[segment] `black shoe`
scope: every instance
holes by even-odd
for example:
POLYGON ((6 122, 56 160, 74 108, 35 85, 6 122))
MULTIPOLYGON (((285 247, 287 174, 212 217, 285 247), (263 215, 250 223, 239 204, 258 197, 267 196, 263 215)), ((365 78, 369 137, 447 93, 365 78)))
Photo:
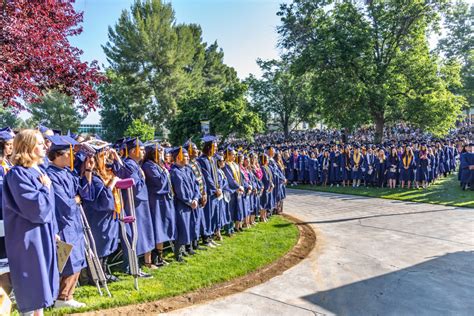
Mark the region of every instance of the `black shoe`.
POLYGON ((180 256, 175 256, 175 260, 178 262, 185 262, 185 261, 182 255, 178 255, 180 256))

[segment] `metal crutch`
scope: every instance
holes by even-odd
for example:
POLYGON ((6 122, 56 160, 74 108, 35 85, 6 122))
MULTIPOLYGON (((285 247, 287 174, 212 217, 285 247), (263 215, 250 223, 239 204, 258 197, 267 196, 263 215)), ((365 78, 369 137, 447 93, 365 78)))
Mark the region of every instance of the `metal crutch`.
POLYGON ((122 195, 120 195, 122 211, 120 215, 120 223, 121 229, 122 239, 125 243, 127 250, 129 262, 130 272, 134 277, 134 286, 137 291, 139 290, 138 283, 138 279, 140 272, 136 248, 138 237, 136 218, 136 213, 134 201, 133 191, 133 187, 135 184, 134 180, 130 178, 119 180, 116 184, 116 188, 123 190, 127 190, 128 201, 130 212, 129 216, 125 216, 125 212, 123 200, 122 195), (131 241, 129 238, 126 229, 126 224, 128 223, 132 225, 131 234, 131 241))
POLYGON ((82 205, 79 204, 79 208, 81 213, 81 217, 84 231, 85 245, 86 258, 93 281, 95 284, 100 295, 102 297, 101 285, 104 287, 109 297, 111 297, 111 294, 108 288, 107 284, 107 280, 101 264, 97 254, 95 242, 86 216, 83 209, 82 205))

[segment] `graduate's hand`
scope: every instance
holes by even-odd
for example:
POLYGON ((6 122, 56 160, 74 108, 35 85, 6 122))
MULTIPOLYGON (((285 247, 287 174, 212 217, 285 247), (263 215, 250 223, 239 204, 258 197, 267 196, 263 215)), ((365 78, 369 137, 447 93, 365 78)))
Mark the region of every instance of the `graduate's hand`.
POLYGON ((222 194, 222 190, 221 189, 217 189, 216 194, 217 197, 220 197, 222 194))
POLYGON ((57 241, 61 241, 61 239, 59 235, 57 234, 55 234, 55 240, 57 241))
POLYGON ((51 186, 51 182, 50 178, 46 175, 41 175, 39 178, 40 182, 49 189, 51 186))
POLYGON ((116 184, 120 179, 120 178, 115 176, 115 177, 112 178, 109 183, 108 186, 110 189, 114 189, 114 188, 116 184))
POLYGON ((197 209, 198 205, 198 204, 197 200, 193 200, 191 203, 191 208, 193 209, 197 209))
POLYGON ((79 195, 77 195, 76 194, 75 199, 76 204, 80 204, 81 203, 81 199, 79 195))

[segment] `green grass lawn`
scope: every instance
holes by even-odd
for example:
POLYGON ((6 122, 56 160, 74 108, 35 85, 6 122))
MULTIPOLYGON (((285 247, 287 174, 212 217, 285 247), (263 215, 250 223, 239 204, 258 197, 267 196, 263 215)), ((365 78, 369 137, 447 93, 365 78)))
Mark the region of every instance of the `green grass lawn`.
POLYGON ((288 252, 297 242, 299 235, 297 227, 292 223, 280 216, 273 216, 268 223, 260 223, 256 226, 241 233, 235 235, 231 238, 223 237, 222 246, 204 251, 199 251, 197 255, 186 258, 187 263, 178 263, 170 259, 171 264, 160 269, 151 271, 154 277, 153 279, 139 279, 140 292, 134 290, 132 277, 124 275, 119 275, 122 281, 110 284, 109 288, 112 294, 112 298, 99 296, 95 287, 85 286, 78 288, 74 296, 76 300, 86 303, 88 307, 80 309, 49 309, 44 312, 50 315, 59 315, 68 313, 95 310, 152 301, 167 297, 174 296, 222 282, 247 274, 276 260, 288 252))
POLYGON ((405 189, 369 188, 361 187, 357 188, 347 187, 328 187, 304 185, 299 185, 289 188, 298 189, 347 194, 398 200, 419 202, 437 204, 474 208, 474 191, 462 191, 457 178, 457 174, 453 174, 445 178, 441 179, 437 181, 432 185, 426 189, 405 189))

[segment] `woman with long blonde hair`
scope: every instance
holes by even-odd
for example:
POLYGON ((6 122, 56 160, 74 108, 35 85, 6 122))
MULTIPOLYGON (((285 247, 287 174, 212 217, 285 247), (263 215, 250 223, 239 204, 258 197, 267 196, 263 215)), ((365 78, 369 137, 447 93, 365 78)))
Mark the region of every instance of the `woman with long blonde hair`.
POLYGON ((52 305, 58 294, 59 286, 59 274, 57 264, 56 242, 57 236, 54 209, 54 192, 49 177, 38 167, 46 156, 46 150, 43 137, 39 131, 27 129, 20 132, 14 139, 12 158, 12 162, 15 166, 5 175, 3 190, 3 212, 4 216, 6 249, 9 262, 11 280, 15 294, 17 307, 22 315, 43 315, 43 309, 52 305))

